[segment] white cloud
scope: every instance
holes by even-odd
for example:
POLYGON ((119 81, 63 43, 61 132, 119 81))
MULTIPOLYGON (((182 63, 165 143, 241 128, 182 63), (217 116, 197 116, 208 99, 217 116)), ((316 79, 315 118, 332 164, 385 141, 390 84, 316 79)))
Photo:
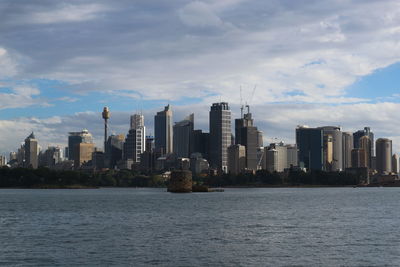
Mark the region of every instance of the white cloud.
POLYGON ((82 4, 78 5, 66 4, 62 4, 54 9, 38 11, 34 11, 26 22, 40 24, 58 23, 65 22, 77 22, 91 20, 97 17, 101 12, 105 11, 105 7, 99 4, 82 4))
POLYGON ((188 26, 197 27, 205 27, 212 26, 219 27, 223 25, 223 23, 219 17, 215 14, 211 7, 203 2, 197 1, 193 1, 195 2, 191 2, 178 11, 179 16, 183 23, 188 26))
POLYGON ((17 62, 10 54, 5 48, 1 47, 1 42, 0 45, 0 79, 5 78, 7 78, 16 74, 17 72, 17 62))
MULTIPOLYGON (((146 100, 178 100, 187 97, 203 99, 196 109, 197 121, 207 128, 207 110, 210 103, 222 99, 236 106, 240 101, 239 89, 242 85, 244 99, 249 100, 253 87, 258 85, 252 103, 255 115, 267 136, 284 136, 289 140, 293 139, 294 126, 301 123, 317 125, 328 124, 342 124, 353 131, 369 123, 379 135, 396 137, 399 130, 394 125, 397 105, 389 102, 375 104, 369 95, 349 96, 347 88, 362 77, 400 61, 400 4, 398 0, 372 1, 294 1, 290 0, 252 1, 244 0, 198 1, 102 1, 64 4, 38 1, 11 6, 0 20, 0 78, 11 77, 16 80, 43 78, 63 81, 64 90, 83 94, 87 92, 102 92, 137 99, 141 97, 146 100), (277 102, 290 104, 272 104, 277 102)), ((43 104, 38 91, 33 88, 15 88, 13 92, 0 94, 0 109, 43 104)), ((62 118, 62 124, 77 130, 93 123, 94 114, 78 114, 62 118)), ((58 124, 54 137, 70 130, 58 124)), ((19 121, 17 125, 39 125, 43 123, 19 121)), ((58 101, 75 101, 75 99, 60 97, 58 101)), ((125 122, 119 122, 119 130, 125 122)), ((185 107, 176 107, 184 112, 185 107)))

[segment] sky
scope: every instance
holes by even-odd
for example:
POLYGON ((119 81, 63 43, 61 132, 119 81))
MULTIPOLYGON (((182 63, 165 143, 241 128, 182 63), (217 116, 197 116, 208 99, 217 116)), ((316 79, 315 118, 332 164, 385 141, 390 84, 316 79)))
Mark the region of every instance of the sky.
POLYGON ((207 131, 210 105, 215 102, 229 102, 234 118, 240 117, 240 103, 250 104, 256 126, 264 133, 265 145, 277 139, 290 143, 295 143, 295 129, 297 125, 322 126, 329 125, 340 126, 351 133, 368 125, 377 136, 393 139, 394 152, 400 152, 400 127, 399 120, 400 96, 400 2, 396 0, 221 0, 210 1, 168 0, 137 1, 133 0, 106 1, 2 0, 0 4, 0 155, 15 150, 33 130, 42 148, 52 145, 66 146, 69 132, 87 128, 94 136, 96 142, 101 148, 103 131, 102 108, 107 105, 111 111, 109 126, 111 133, 128 133, 130 115, 141 111, 144 115, 148 133, 152 134, 154 114, 169 103, 172 107, 175 121, 179 121, 190 113, 195 112, 195 128, 207 131))

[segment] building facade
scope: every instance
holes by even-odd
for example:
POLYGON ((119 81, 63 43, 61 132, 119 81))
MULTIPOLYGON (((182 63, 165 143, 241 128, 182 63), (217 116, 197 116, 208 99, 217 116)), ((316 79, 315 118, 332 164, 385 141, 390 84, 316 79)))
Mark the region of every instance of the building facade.
MULTIPOLYGON (((372 132, 371 131, 370 127, 364 127, 364 129, 363 130, 359 130, 353 133, 353 136, 354 148, 363 148, 361 147, 360 138, 364 136, 370 137, 369 138, 369 139, 371 142, 371 144, 375 144, 374 143, 374 133, 372 132)), ((374 148, 373 145, 371 147, 371 151, 367 151, 371 156, 371 157, 375 156, 374 148)))
POLYGON ((352 133, 348 132, 343 132, 342 135, 343 138, 342 143, 343 148, 342 149, 342 161, 343 165, 342 169, 344 170, 352 167, 351 153, 354 148, 353 135, 352 133))
POLYGON ((77 169, 81 167, 82 167, 82 165, 87 163, 92 160, 93 153, 95 150, 94 144, 92 143, 80 143, 75 145, 74 150, 75 155, 74 156, 74 168, 77 169))
POLYGON ((306 126, 298 126, 296 129, 296 143, 298 150, 298 158, 299 166, 306 169, 311 170, 324 170, 324 139, 323 130, 320 128, 310 128, 306 126))
POLYGON ((340 127, 332 126, 325 126, 319 128, 323 130, 324 158, 324 171, 341 171, 343 168, 343 163, 342 159, 343 155, 342 148, 343 150, 342 143, 343 139, 341 129, 340 127))
POLYGON ((154 119, 155 139, 155 149, 163 155, 168 154, 173 152, 173 136, 172 115, 172 111, 170 105, 166 105, 164 110, 157 113, 154 119))
POLYGON ((134 114, 131 118, 131 126, 129 131, 126 137, 124 145, 123 154, 124 160, 131 160, 135 163, 139 163, 141 158, 141 154, 145 151, 146 141, 146 132, 144 124, 144 116, 140 114, 134 114))
POLYGON ((69 160, 75 160, 75 154, 76 156, 75 149, 79 143, 84 143, 89 144, 93 143, 93 138, 92 136, 87 129, 84 129, 80 132, 71 132, 69 133, 68 142, 68 156, 67 154, 69 160))
POLYGON ((210 115, 209 125, 210 131, 210 148, 209 152, 210 162, 210 166, 211 168, 220 170, 224 172, 228 172, 228 147, 232 144, 231 133, 231 112, 228 103, 224 102, 219 103, 215 103, 211 106, 210 115))
POLYGON ((228 147, 228 172, 234 175, 237 175, 243 171, 246 167, 246 151, 244 146, 239 144, 235 144, 237 145, 232 145, 228 147))
POLYGON ((24 148, 25 154, 25 164, 24 164, 26 168, 31 168, 35 169, 38 168, 38 154, 39 150, 38 146, 38 142, 35 138, 33 131, 25 140, 24 148))
POLYGON ((190 157, 191 151, 191 142, 192 142, 191 138, 193 137, 194 123, 194 114, 191 114, 188 116, 183 120, 179 122, 175 123, 174 127, 173 128, 173 150, 177 157, 188 158, 190 157))
POLYGON ((246 152, 246 169, 254 171, 258 169, 259 161, 258 163, 257 153, 258 149, 262 146, 262 135, 260 131, 254 125, 254 120, 252 119, 252 115, 249 111, 239 119, 235 119, 235 143, 245 146, 246 152))
POLYGON ((392 170, 392 141, 386 138, 379 138, 376 142, 376 168, 378 173, 381 174, 389 174, 392 170))

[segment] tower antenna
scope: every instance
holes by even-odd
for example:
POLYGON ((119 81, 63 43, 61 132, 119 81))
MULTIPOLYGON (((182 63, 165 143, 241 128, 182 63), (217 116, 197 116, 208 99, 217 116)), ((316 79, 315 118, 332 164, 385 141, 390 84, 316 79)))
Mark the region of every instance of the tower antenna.
POLYGON ((240 104, 241 114, 241 118, 243 118, 243 108, 244 110, 243 104, 242 91, 242 87, 240 84, 240 104))
POLYGON ((108 107, 104 107, 103 109, 102 116, 103 120, 104 118, 104 154, 106 151, 107 133, 108 127, 108 119, 110 118, 110 114, 109 109, 108 107))

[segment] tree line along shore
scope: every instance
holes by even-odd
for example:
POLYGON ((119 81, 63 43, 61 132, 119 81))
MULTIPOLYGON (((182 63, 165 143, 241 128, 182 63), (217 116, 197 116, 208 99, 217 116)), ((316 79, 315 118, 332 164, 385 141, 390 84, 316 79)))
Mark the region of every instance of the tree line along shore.
MULTIPOLYGON (((163 174, 143 175, 130 170, 108 170, 103 172, 91 173, 80 171, 69 171, 54 170, 47 168, 30 169, 28 168, 9 168, 5 167, 0 169, 0 188, 86 188, 109 187, 167 187, 170 179, 163 174)), ((249 173, 237 175, 224 174, 220 175, 210 175, 194 176, 193 179, 194 184, 216 187, 294 187, 302 186, 306 187, 329 186, 356 186, 361 184, 362 178, 356 175, 339 172, 330 172, 316 171, 310 172, 294 171, 290 171, 284 174, 278 173, 270 173, 264 170, 260 170, 255 173, 249 173)))

